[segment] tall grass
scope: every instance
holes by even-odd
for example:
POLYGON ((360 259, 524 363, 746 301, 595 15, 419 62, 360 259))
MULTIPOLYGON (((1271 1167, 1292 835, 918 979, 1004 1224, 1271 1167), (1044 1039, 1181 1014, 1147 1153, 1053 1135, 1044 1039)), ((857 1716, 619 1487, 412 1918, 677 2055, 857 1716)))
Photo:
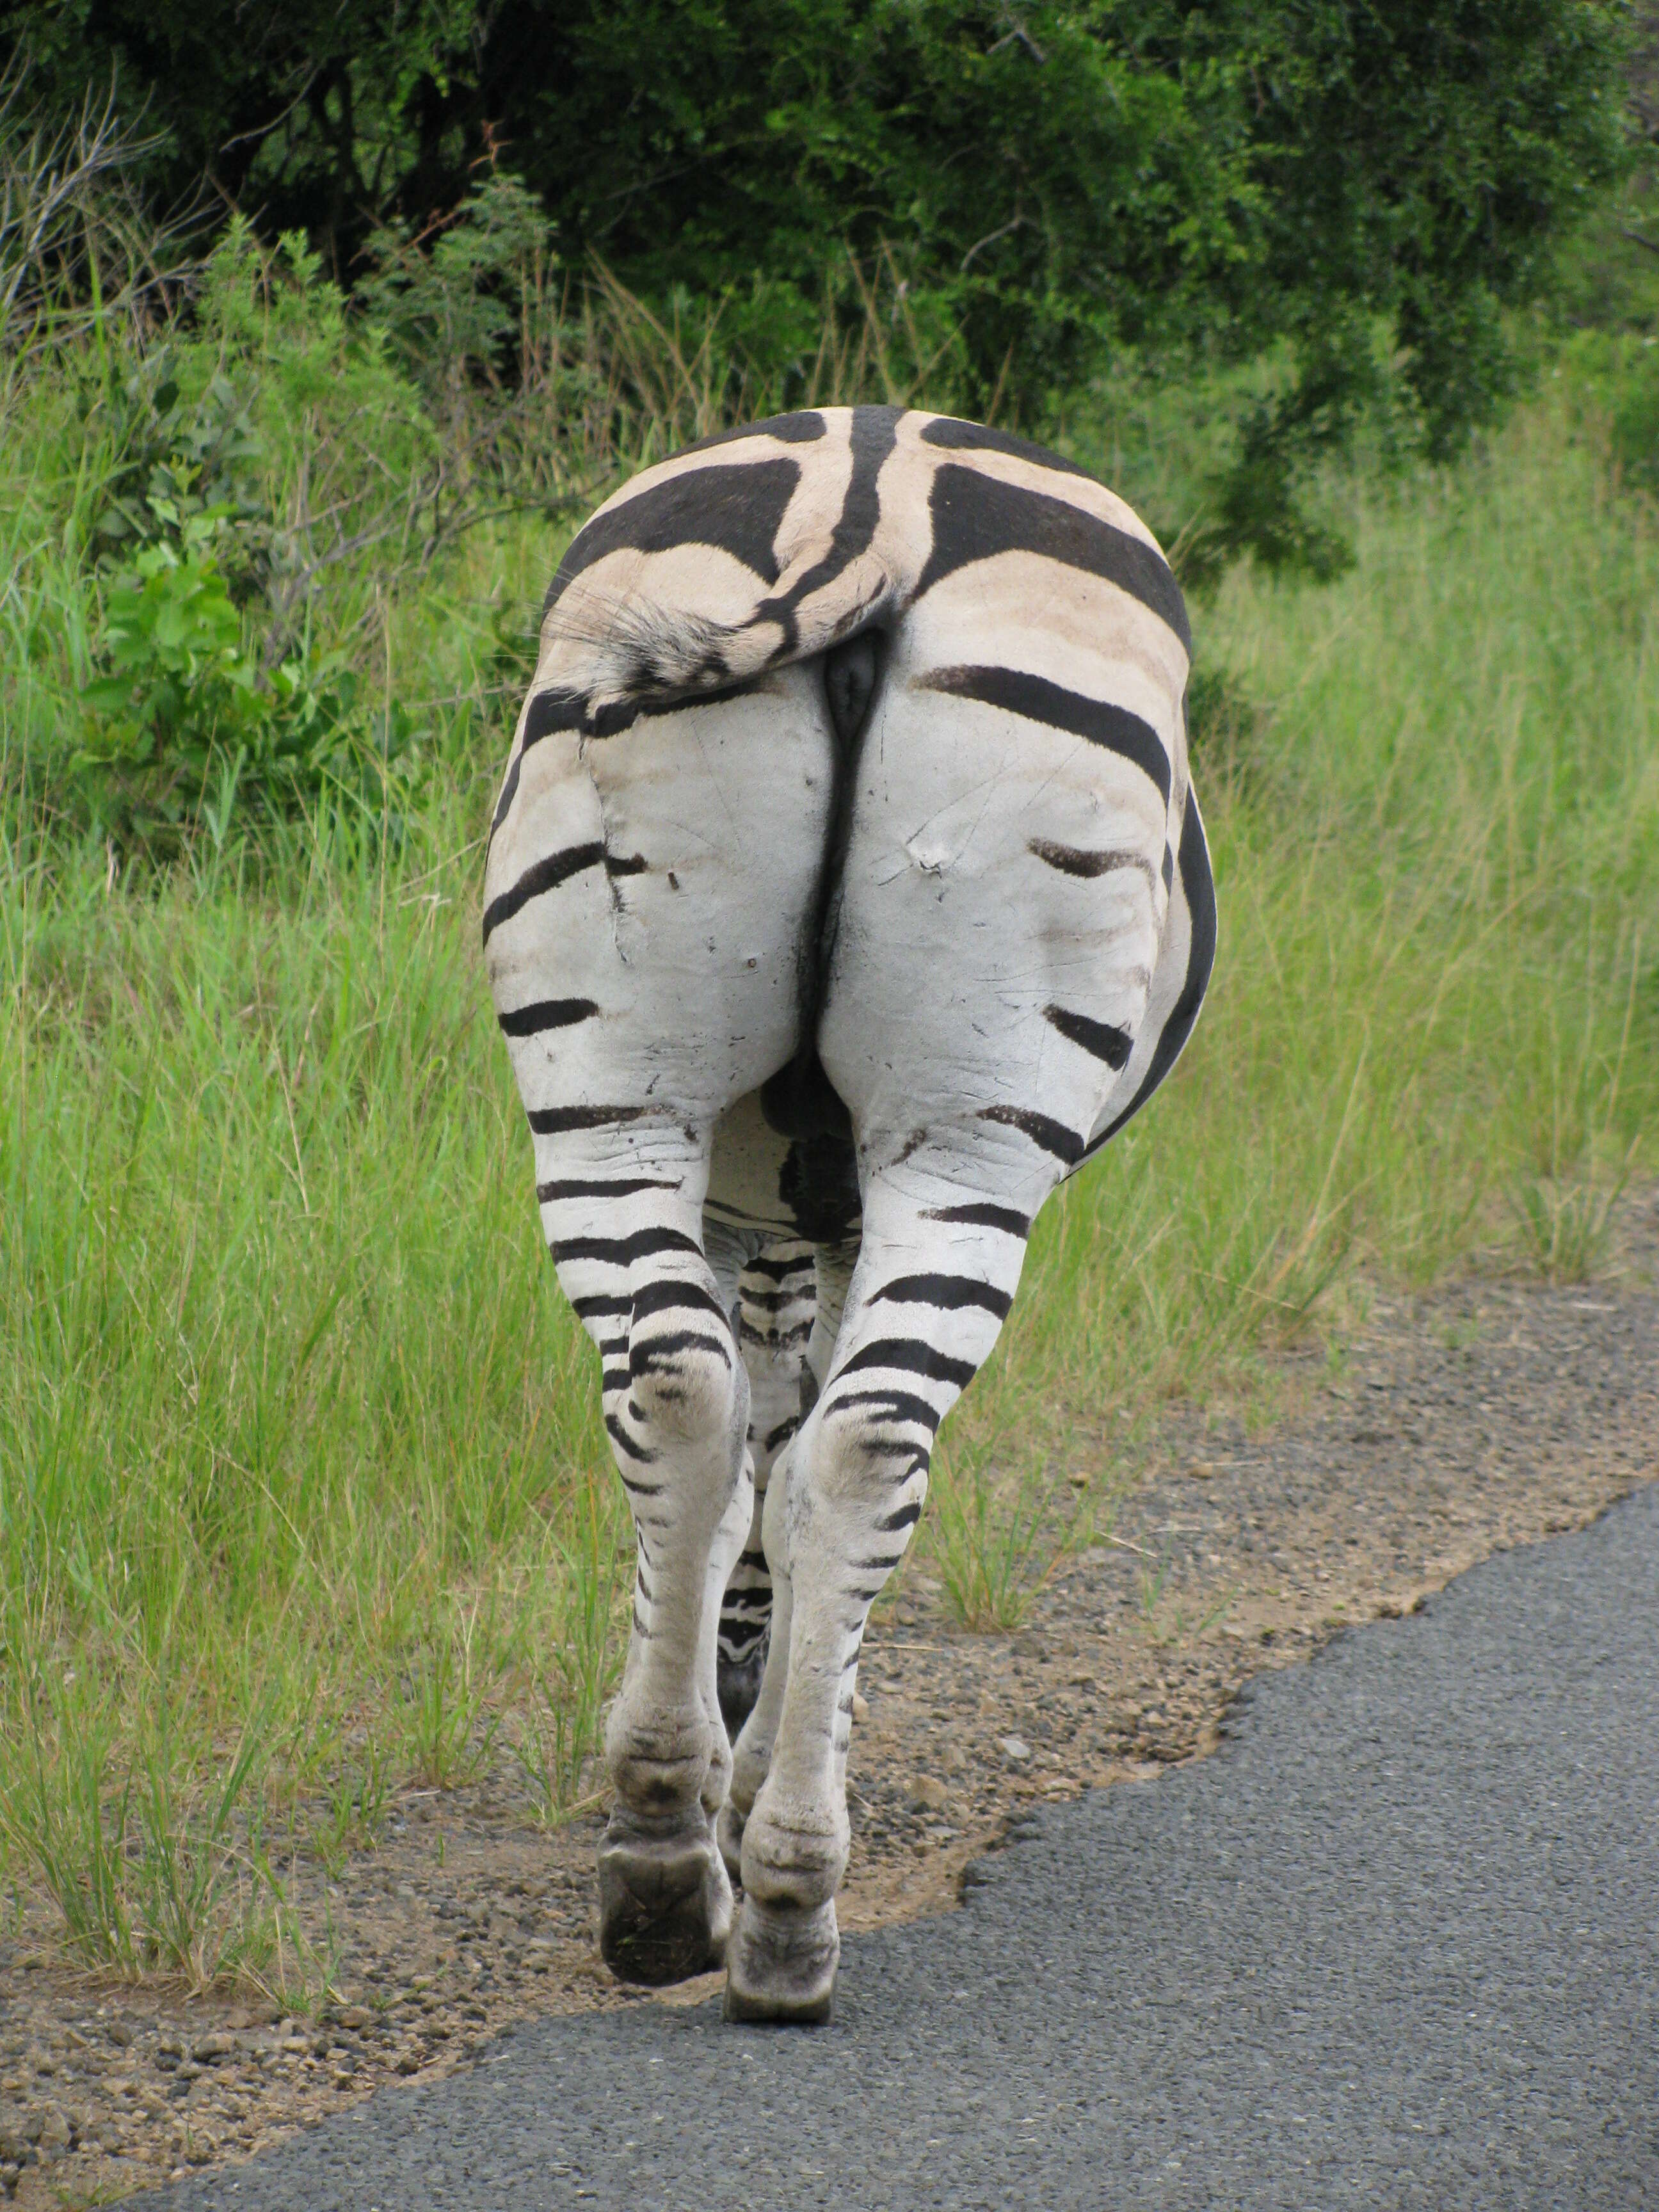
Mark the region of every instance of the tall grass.
MULTIPOLYGON (((600 1425, 595 1367, 540 1249, 522 1121, 487 1007, 477 944, 479 837, 507 726, 483 718, 495 613, 532 594, 558 546, 552 526, 520 518, 478 527, 386 611, 374 647, 389 693, 471 702, 398 838, 340 808, 246 842, 203 835, 170 872, 140 875, 39 817, 13 769, 72 712, 88 604, 40 453, 13 451, 0 694, 6 796, 0 891, 0 1837, 38 1875, 51 1808, 142 1784, 162 1697, 179 1770, 209 1775, 258 1717, 260 1803, 306 1802, 325 1850, 366 1839, 398 1777, 449 1784, 511 1753, 545 1817, 577 1798, 614 1668, 631 1550, 600 1425)), ((1204 1396, 1284 1333, 1305 1327, 1353 1268, 1421 1284, 1473 1255, 1559 1271, 1594 1266, 1619 1179, 1654 1167, 1659 1127, 1659 546, 1652 507, 1625 494, 1569 379, 1458 475, 1346 491, 1358 562, 1340 585, 1304 592, 1237 574, 1201 622, 1208 685, 1196 765, 1217 861, 1223 939, 1212 1000, 1177 1079, 1041 1221, 1005 1342, 945 1433, 923 1535, 964 1619, 1014 1620, 1051 1556, 1065 1475, 1119 1469, 1139 1412, 1176 1391, 1204 1396)))

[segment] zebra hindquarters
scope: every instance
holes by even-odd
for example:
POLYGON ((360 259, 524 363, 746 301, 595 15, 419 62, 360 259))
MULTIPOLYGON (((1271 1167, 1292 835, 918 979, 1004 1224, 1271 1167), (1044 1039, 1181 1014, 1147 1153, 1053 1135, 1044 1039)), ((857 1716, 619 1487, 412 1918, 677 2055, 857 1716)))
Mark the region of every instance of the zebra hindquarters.
POLYGON ((767 1549, 787 1561, 792 1628, 771 1761, 742 1833, 743 1905, 728 1952, 728 2011, 736 2017, 825 2017, 838 1954, 833 1899, 847 1861, 845 1765, 858 1656, 870 1605, 903 1553, 921 1512, 939 1424, 992 1350, 1017 1287, 1032 1217, 1079 1158, 1141 1031, 1169 909, 1184 657, 1136 659, 1120 672, 1098 652, 1073 689, 1060 641, 1042 675, 1043 640, 1023 624, 993 665, 998 638, 981 617, 972 662, 946 657, 915 617, 898 634, 859 761, 836 934, 816 1042, 824 1070, 851 1114, 864 1188, 863 1242, 823 1389, 769 1498, 767 1549))
POLYGON ((799 1043, 798 979, 817 879, 830 785, 828 732, 820 691, 806 672, 790 670, 749 696, 647 717, 608 738, 537 729, 535 699, 528 704, 486 875, 486 965, 532 1133, 542 1221, 562 1285, 600 1350, 605 1422, 633 1514, 637 1548, 635 1610, 626 1666, 605 1739, 617 1802, 601 1856, 601 1948, 625 1977, 659 1982, 704 1969, 722 1950, 731 1894, 712 1833, 731 1769, 716 1682, 720 1597, 750 1529, 749 1388, 730 1319, 743 1252, 703 1226, 712 1134, 721 1114, 788 1060, 799 1043))

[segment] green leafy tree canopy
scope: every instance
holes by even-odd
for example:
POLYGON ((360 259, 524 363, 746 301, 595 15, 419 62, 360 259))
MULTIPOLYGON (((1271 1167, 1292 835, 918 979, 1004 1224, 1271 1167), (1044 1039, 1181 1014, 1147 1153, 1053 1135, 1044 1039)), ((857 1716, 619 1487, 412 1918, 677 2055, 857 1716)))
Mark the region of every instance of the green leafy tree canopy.
POLYGON ((1623 66, 1632 18, 1610 0, 283 0, 229 14, 215 0, 20 0, 0 17, 62 103, 116 70, 127 96, 164 135, 156 184, 177 191, 202 173, 270 233, 302 228, 349 283, 376 228, 396 217, 414 228, 460 201, 482 158, 501 159, 540 197, 568 271, 599 260, 641 297, 723 301, 724 328, 776 385, 810 366, 826 312, 871 313, 871 271, 883 271, 882 308, 938 344, 930 392, 952 405, 1040 427, 1083 376, 1123 349, 1167 370, 1274 355, 1280 370, 1244 433, 1228 526, 1272 551, 1293 465, 1384 401, 1430 453, 1447 453, 1498 405, 1512 375, 1504 313, 1540 288, 1557 237, 1619 167, 1626 118, 1623 66))

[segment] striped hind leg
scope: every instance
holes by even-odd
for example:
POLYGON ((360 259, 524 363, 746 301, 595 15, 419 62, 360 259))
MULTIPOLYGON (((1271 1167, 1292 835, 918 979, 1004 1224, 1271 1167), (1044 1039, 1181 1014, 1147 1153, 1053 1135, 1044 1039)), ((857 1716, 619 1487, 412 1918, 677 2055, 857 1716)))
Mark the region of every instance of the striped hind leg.
POLYGON ((768 1578, 771 1617, 765 1662, 751 1709, 734 1743, 732 1781, 718 1825, 719 1842, 731 1875, 739 1879, 744 1825, 768 1771, 781 1714, 788 1670, 792 1601, 784 1515, 789 1450, 829 1375, 859 1250, 856 1243, 809 1247, 814 1279, 810 1327, 797 1370, 794 1418, 779 1425, 770 1480, 763 1494, 757 1474, 752 1551, 758 1543, 768 1578))
MULTIPOLYGON (((767 1553, 782 1561, 789 1583, 789 1650, 769 1765, 741 1837, 742 1905, 728 1950, 728 2009, 735 2017, 815 2020, 828 2015, 838 1952, 834 1901, 848 1853, 843 1778, 858 1657, 870 1605, 904 1552, 921 1511, 938 1425, 992 1350, 1018 1285, 1030 1220, 1064 1174, 1078 1164, 1144 1033, 1166 928, 1170 820, 1167 755, 1145 748, 1146 763, 1000 704, 995 669, 933 665, 901 631, 857 774, 837 937, 816 1038, 823 1066, 852 1117, 863 1193, 862 1244, 828 1375, 767 1506, 767 1553)), ((733 1805, 746 1790, 748 1730, 734 1757, 733 1805)), ((1060 714, 1039 684, 1030 705, 1060 714)))
POLYGON ((750 1383, 749 1442, 755 1500, 747 1540, 725 1589, 719 1629, 719 1701, 727 1732, 735 1740, 757 1701, 765 1666, 773 1604, 772 1582, 763 1547, 762 1519, 768 1482, 774 1464, 799 1425, 801 1415, 800 1374, 817 1304, 811 1245, 799 1241, 770 1243, 745 1263, 738 1290, 738 1334, 750 1383))
MULTIPOLYGON (((825 1388, 795 1440, 781 1493, 769 1503, 769 1547, 787 1560, 790 1603, 789 1642, 769 1765, 743 1831, 741 1867, 744 1899, 729 1954, 728 2009, 733 2017, 826 2018, 838 1953, 833 1900, 848 1856, 845 1774, 858 1658, 870 1605, 905 1550, 923 1505, 933 1441, 942 1419, 992 1349, 1018 1284, 1030 1218, 1058 1173, 1010 1172, 1000 1147, 982 1143, 872 1176, 866 1188, 863 1241, 825 1388)), ((744 1744, 734 1769, 733 1800, 744 1796, 744 1744)))
POLYGON ((601 1950, 623 1978, 652 1983, 681 1978, 719 1961, 731 1917, 731 1888, 714 1841, 714 1822, 726 1793, 731 1759, 716 1689, 716 1642, 722 1593, 751 1522, 752 1488, 746 1445, 749 1385, 729 1317, 741 1255, 713 1232, 705 1250, 699 1217, 700 1163, 679 1131, 637 1145, 623 1173, 614 1152, 570 1135, 538 1141, 538 1194, 560 1281, 600 1347, 604 1421, 632 1513, 637 1551, 634 1613, 623 1682, 606 1723, 605 1752, 617 1799, 600 1853, 601 1950))
POLYGON ((717 1639, 722 1595, 751 1523, 747 1378, 731 1320, 745 1247, 703 1218, 720 1120, 793 1053, 799 1019, 794 980, 821 849, 829 741, 821 691, 809 675, 787 670, 764 687, 698 711, 662 713, 608 737, 568 728, 559 692, 544 689, 526 707, 484 884, 485 961, 532 1133, 544 1224, 562 1285, 601 1349, 605 1425, 633 1513, 639 1555, 635 1620, 622 1686, 607 1724, 606 1750, 617 1802, 601 1854, 601 1947, 625 1977, 659 1982, 698 1971, 720 1955, 730 1908, 729 1884, 712 1836, 731 1761, 717 1694, 717 1639))

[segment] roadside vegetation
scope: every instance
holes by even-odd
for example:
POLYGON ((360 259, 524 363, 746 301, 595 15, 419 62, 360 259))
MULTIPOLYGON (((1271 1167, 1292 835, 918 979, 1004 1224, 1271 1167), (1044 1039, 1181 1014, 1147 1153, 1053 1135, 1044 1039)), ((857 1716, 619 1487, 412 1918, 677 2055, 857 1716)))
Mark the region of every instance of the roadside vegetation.
MULTIPOLYGON (((51 1892, 79 1959, 110 1972, 321 1984, 284 1909, 285 1863, 370 1846, 399 1788, 447 1789, 498 1767, 522 1785, 526 1818, 556 1821, 582 1800, 619 1656, 632 1549, 599 1416, 596 1365, 541 1251, 524 1132, 477 949, 482 842, 550 570, 581 514, 633 465, 773 401, 926 396, 926 335, 871 276, 860 320, 838 313, 786 395, 701 317, 599 276, 580 294, 560 277, 537 203, 505 173, 478 183, 435 246, 383 226, 349 301, 300 238, 271 246, 234 222, 202 257, 138 222, 113 148, 8 295, 31 318, 0 369, 0 1882, 51 1892)), ((1129 362, 1080 383, 1050 432, 1157 520, 1196 590, 1195 772, 1215 854, 1224 934, 1212 997, 1178 1078, 1041 1221, 1005 1341, 945 1432, 916 1558, 969 1628, 1014 1626, 1062 1547, 1103 1533, 1158 1403, 1245 1388, 1261 1348, 1339 1327, 1368 1283, 1425 1285, 1471 1265, 1587 1278, 1606 1263, 1620 1190, 1659 1164, 1659 276, 1638 198, 1571 245, 1553 307, 1511 325, 1523 401, 1455 465, 1395 449, 1388 415, 1297 477, 1303 561, 1219 558, 1217 424, 1249 422, 1273 389, 1272 361, 1166 386, 1129 362)))

